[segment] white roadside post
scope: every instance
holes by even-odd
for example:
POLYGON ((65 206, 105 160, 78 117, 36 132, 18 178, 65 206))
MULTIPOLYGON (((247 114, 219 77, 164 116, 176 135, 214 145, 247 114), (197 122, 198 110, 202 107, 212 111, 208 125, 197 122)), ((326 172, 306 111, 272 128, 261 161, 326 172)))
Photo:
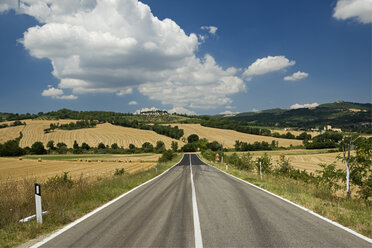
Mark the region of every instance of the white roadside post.
POLYGON ((42 223, 42 210, 41 195, 41 191, 40 184, 35 183, 35 195, 36 213, 36 217, 37 223, 42 223))
POLYGON ((260 178, 262 181, 262 168, 261 161, 259 162, 260 170, 260 178))

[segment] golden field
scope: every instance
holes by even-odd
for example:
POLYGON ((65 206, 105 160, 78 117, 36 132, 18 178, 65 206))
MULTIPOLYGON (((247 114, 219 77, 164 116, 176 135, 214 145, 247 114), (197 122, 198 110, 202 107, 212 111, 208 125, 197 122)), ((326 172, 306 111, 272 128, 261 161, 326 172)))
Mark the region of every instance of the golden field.
MULTIPOLYGON (((115 155, 90 158, 85 158, 70 160, 50 160, 42 159, 40 163, 37 159, 26 159, 20 160, 17 158, 0 158, 0 182, 11 181, 19 181, 28 178, 37 178, 41 182, 45 181, 48 178, 68 172, 71 177, 76 179, 82 176, 85 178, 90 178, 112 176, 116 169, 124 168, 126 172, 133 173, 155 167, 160 154, 149 154, 145 156, 133 155, 115 155)), ((45 159, 46 156, 40 157, 45 159)))
POLYGON ((56 130, 50 133, 45 134, 43 130, 49 128, 51 123, 58 123, 62 124, 69 123, 76 120, 60 120, 56 121, 42 120, 26 120, 27 125, 0 129, 0 144, 10 139, 13 139, 19 136, 19 132, 22 131, 23 137, 20 142, 21 147, 31 146, 34 142, 39 141, 43 142, 45 146, 49 140, 53 140, 55 144, 62 142, 71 148, 75 139, 80 146, 84 142, 91 146, 96 147, 101 141, 106 145, 110 145, 116 142, 121 147, 128 148, 129 144, 133 144, 138 147, 142 146, 142 143, 149 142, 155 145, 158 140, 163 141, 168 149, 171 147, 171 142, 175 141, 180 143, 179 146, 182 146, 181 142, 163 135, 159 135, 153 131, 147 130, 143 130, 131 128, 112 125, 108 123, 98 125, 94 128, 90 128, 71 130, 56 130))
MULTIPOLYGON (((334 162, 336 163, 337 168, 342 169, 345 167, 341 160, 336 159, 338 155, 342 156, 342 152, 320 153, 325 151, 319 150, 313 150, 295 149, 297 150, 271 151, 257 151, 251 152, 254 161, 258 157, 266 153, 271 156, 273 166, 275 167, 279 160, 281 154, 284 154, 286 158, 289 158, 291 165, 296 169, 305 170, 309 172, 313 172, 323 169, 318 165, 321 163, 326 164, 330 164, 334 162)), ((239 155, 243 154, 243 152, 238 152, 239 155)), ((229 152, 228 155, 232 155, 232 152, 229 152)))
POLYGON ((172 126, 178 126, 179 128, 184 130, 184 137, 188 137, 191 134, 197 134, 201 138, 205 138, 210 141, 217 141, 227 148, 233 148, 236 140, 239 140, 244 142, 253 143, 256 141, 260 142, 264 141, 270 143, 274 140, 279 142, 278 144, 279 146, 288 147, 291 145, 295 146, 302 145, 302 141, 298 140, 284 139, 264 136, 248 134, 243 133, 231 130, 221 129, 201 126, 200 124, 172 124, 172 126))

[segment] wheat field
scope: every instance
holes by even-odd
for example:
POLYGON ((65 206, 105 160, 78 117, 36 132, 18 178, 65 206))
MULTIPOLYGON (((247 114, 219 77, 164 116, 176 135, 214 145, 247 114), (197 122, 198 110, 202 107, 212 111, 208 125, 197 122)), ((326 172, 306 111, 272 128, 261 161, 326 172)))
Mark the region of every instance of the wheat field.
POLYGON ((231 130, 213 128, 201 126, 200 124, 172 124, 172 126, 178 126, 179 128, 184 130, 184 137, 188 138, 187 137, 192 134, 197 134, 201 138, 205 138, 211 141, 217 141, 227 148, 233 148, 236 140, 239 140, 244 142, 253 143, 256 141, 260 142, 264 141, 270 143, 274 140, 279 142, 278 144, 279 146, 288 147, 291 145, 295 146, 298 145, 302 145, 302 141, 298 140, 284 139, 264 136, 248 134, 243 133, 231 130))
POLYGON ((50 160, 42 160, 40 163, 38 160, 26 159, 20 160, 17 158, 0 158, 0 182, 9 181, 19 181, 28 178, 37 178, 41 183, 47 179, 56 175, 61 175, 65 172, 69 172, 70 176, 75 179, 81 176, 85 178, 103 177, 113 175, 116 169, 124 168, 126 172, 133 173, 155 167, 160 154, 152 154, 154 155, 141 157, 133 156, 116 156, 117 159, 109 158, 111 159, 77 159, 72 161, 50 160))
POLYGON ((58 123, 62 124, 69 123, 76 120, 60 120, 56 121, 42 120, 26 120, 27 125, 25 126, 12 127, 0 129, 1 143, 19 136, 19 132, 22 131, 23 137, 20 142, 21 147, 31 146, 35 141, 41 141, 45 146, 49 140, 53 140, 55 145, 60 142, 65 143, 68 147, 72 147, 75 139, 80 146, 84 142, 91 146, 96 147, 101 141, 106 145, 110 145, 116 142, 121 147, 128 148, 129 144, 133 144, 138 147, 142 146, 142 143, 149 142, 156 146, 156 141, 163 141, 168 149, 171 147, 171 142, 174 141, 179 142, 179 146, 182 146, 182 142, 163 135, 158 134, 153 131, 117 126, 107 123, 98 125, 94 128, 90 128, 71 130, 56 130, 50 133, 44 133, 44 129, 49 128, 51 123, 58 123))

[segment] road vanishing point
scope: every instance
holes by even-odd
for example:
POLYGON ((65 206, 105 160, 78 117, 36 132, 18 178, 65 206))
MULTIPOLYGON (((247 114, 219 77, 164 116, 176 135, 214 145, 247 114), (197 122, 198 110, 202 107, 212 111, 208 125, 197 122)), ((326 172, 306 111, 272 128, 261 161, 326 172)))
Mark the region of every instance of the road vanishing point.
POLYGON ((38 243, 34 247, 191 247, 366 247, 372 247, 372 243, 309 213, 298 207, 224 173, 205 163, 195 154, 185 154, 180 162, 162 175, 129 193, 81 221, 70 226, 38 243))

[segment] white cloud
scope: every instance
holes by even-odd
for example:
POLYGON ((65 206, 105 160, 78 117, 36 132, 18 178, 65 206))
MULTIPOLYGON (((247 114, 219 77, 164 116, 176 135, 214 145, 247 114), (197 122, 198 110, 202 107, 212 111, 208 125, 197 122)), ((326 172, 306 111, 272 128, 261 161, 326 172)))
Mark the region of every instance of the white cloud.
POLYGON ((131 101, 127 104, 130 105, 137 105, 139 104, 135 101, 131 101))
POLYGON ((201 29, 204 30, 208 31, 210 34, 215 35, 218 29, 217 27, 213 26, 201 26, 201 29))
POLYGON ((234 112, 227 110, 226 111, 220 112, 219 115, 235 115, 240 113, 238 112, 234 112))
POLYGON ((122 95, 132 94, 133 93, 133 89, 131 88, 126 88, 128 89, 123 89, 116 93, 118 96, 124 96, 122 95))
MULTIPOLYGON (((196 34, 186 34, 183 29, 170 19, 159 20, 151 11, 150 7, 137 0, 86 0, 82 1, 64 0, 22 0, 21 7, 17 12, 27 14, 36 18, 41 24, 28 29, 20 41, 33 57, 40 58, 47 58, 51 61, 53 68, 52 74, 60 80, 58 89, 71 89, 73 94, 106 93, 115 93, 119 95, 129 94, 129 89, 138 88, 141 93, 154 100, 158 100, 165 104, 193 108, 213 108, 231 103, 230 95, 246 90, 245 85, 236 68, 222 68, 214 60, 212 56, 207 55, 203 58, 197 58, 196 53, 200 42, 196 34)), ((6 0, 1 6, 1 12, 16 7, 16 1, 6 0)), ((212 34, 216 33, 217 27, 209 26, 207 30, 212 34)))
POLYGON ((169 110, 168 109, 168 113, 174 114, 173 113, 181 114, 185 114, 190 116, 191 115, 195 115, 197 114, 193 111, 187 109, 183 107, 175 107, 173 108, 169 110))
POLYGON ((244 71, 243 76, 247 78, 247 80, 250 80, 252 76, 257 75, 262 75, 270 72, 282 70, 286 68, 295 64, 295 61, 290 61, 284 56, 270 56, 258 59, 253 63, 244 71))
POLYGON ((335 8, 334 7, 334 12, 333 17, 337 19, 346 20, 344 19, 354 18, 358 21, 365 24, 370 23, 372 23, 372 1, 370 0, 338 0, 338 1, 335 8))
POLYGON ((294 73, 290 76, 288 76, 284 77, 284 80, 289 81, 295 81, 308 77, 309 74, 304 72, 298 71, 294 73))
POLYGON ((137 110, 136 110, 134 114, 140 114, 141 112, 156 111, 160 110, 160 109, 153 107, 149 108, 144 108, 137 110))
POLYGON ((48 89, 44 90, 41 95, 44 96, 50 97, 56 99, 65 99, 70 100, 77 99, 77 96, 73 95, 63 95, 63 93, 64 93, 62 89, 55 88, 49 85, 48 84, 48 89))
POLYGON ((308 104, 295 104, 290 106, 290 109, 294 109, 305 108, 314 108, 318 106, 319 106, 319 104, 315 102, 314 103, 308 104))
POLYGON ((78 98, 77 96, 70 94, 72 95, 64 95, 55 97, 58 99, 61 99, 74 100, 78 98))

